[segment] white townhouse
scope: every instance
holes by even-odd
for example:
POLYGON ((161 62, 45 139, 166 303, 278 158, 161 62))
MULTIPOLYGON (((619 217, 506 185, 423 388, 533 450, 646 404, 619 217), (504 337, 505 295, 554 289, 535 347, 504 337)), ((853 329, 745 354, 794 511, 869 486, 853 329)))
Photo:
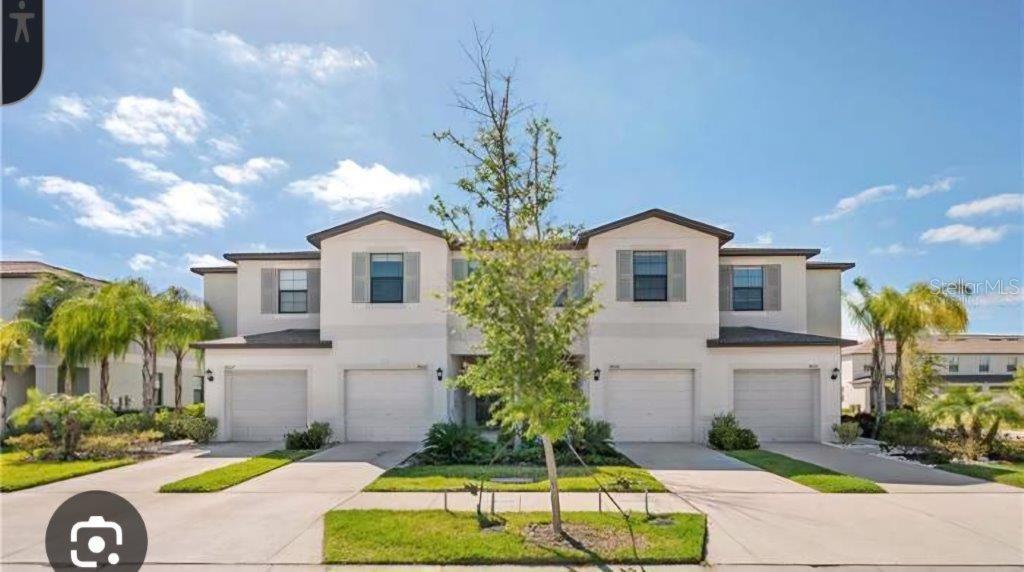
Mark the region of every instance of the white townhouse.
MULTIPOLYGON (((1000 390, 1009 387, 1017 368, 1024 364, 1024 336, 1009 334, 956 334, 948 336, 928 336, 918 341, 920 350, 937 357, 939 362, 938 373, 947 385, 970 385, 986 391, 992 389, 1000 390)), ((873 342, 867 341, 843 349, 841 372, 843 395, 842 406, 860 411, 870 411, 871 357, 873 342)), ((886 340, 886 376, 893 376, 895 362, 895 342, 886 340)))
MULTIPOLYGON (((44 393, 64 393, 76 395, 92 393, 98 396, 100 392, 100 368, 97 362, 77 363, 68 386, 58 379, 58 370, 61 360, 59 355, 41 346, 36 346, 31 364, 17 372, 11 364, 4 367, 8 413, 23 404, 29 388, 35 388, 44 393)), ((51 274, 75 278, 101 286, 106 281, 38 261, 0 261, 0 320, 9 321, 16 318, 23 298, 39 281, 43 275, 51 274)), ((142 406, 142 354, 137 345, 133 344, 125 356, 110 360, 110 395, 114 407, 137 409, 142 406)), ((157 405, 174 405, 173 377, 174 373, 174 360, 170 353, 158 356, 157 371, 157 405)), ((203 401, 201 373, 191 352, 183 363, 182 400, 184 404, 203 401)))
MULTIPOLYGON (((619 441, 703 441, 713 414, 732 411, 763 440, 815 441, 828 439, 840 412, 840 349, 846 342, 840 338, 840 277, 853 263, 810 262, 817 249, 725 248, 733 233, 662 210, 651 210, 582 232, 573 248, 591 264, 586 280, 601 286, 597 297, 602 306, 572 350, 586 375, 581 381, 593 417, 609 420, 619 441)), ((488 403, 445 386, 444 381, 480 355, 477 336, 447 309, 445 292, 468 271, 465 257, 448 243, 440 229, 380 211, 307 236, 313 251, 224 254, 234 266, 191 268, 204 278, 204 295, 228 337, 195 345, 205 349, 207 414, 220 419, 219 440, 269 440, 314 421, 329 421, 340 439, 348 441, 417 441, 434 421, 450 420, 477 425, 487 422, 488 403)))

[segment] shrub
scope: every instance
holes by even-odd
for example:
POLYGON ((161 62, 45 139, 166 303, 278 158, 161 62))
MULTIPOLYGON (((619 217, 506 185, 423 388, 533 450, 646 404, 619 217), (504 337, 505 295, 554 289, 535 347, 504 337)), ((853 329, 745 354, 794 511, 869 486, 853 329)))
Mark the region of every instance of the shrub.
POLYGON ((79 453, 80 457, 96 460, 118 458, 124 457, 133 452, 146 448, 162 439, 163 435, 158 431, 149 430, 133 434, 129 433, 102 435, 88 435, 82 439, 79 453))
POLYGON ((740 426, 733 413, 718 414, 712 419, 711 428, 708 434, 708 442, 711 447, 722 450, 758 449, 759 445, 757 437, 752 430, 740 426))
POLYGON ((187 405, 183 406, 182 412, 187 416, 199 418, 205 418, 205 404, 201 402, 187 405))
POLYGON ((156 417, 139 412, 129 412, 114 416, 105 416, 96 420, 91 428, 90 433, 98 435, 103 435, 129 433, 136 433, 142 431, 150 430, 156 428, 156 417))
POLYGON ((841 423, 832 425, 832 429, 840 443, 845 446, 853 445, 861 434, 861 427, 856 421, 846 421, 841 423))
POLYGON ((217 419, 194 416, 191 412, 161 411, 154 416, 154 428, 162 432, 167 439, 190 439, 198 443, 203 443, 208 441, 215 435, 217 427, 217 419))
POLYGON ((947 429, 940 431, 936 431, 934 444, 938 452, 943 455, 954 459, 975 460, 988 455, 992 449, 992 445, 968 432, 962 432, 955 429, 947 429))
POLYGON ((489 462, 494 454, 494 444, 482 437, 476 428, 464 426, 453 422, 432 424, 423 442, 424 447, 419 456, 420 461, 426 464, 476 464, 489 462))
POLYGON ((56 450, 59 457, 63 459, 71 458, 77 449, 83 432, 95 421, 110 417, 110 409, 98 402, 94 395, 71 396, 64 394, 54 394, 44 395, 35 388, 29 388, 26 403, 14 410, 9 418, 15 427, 23 427, 33 424, 38 424, 49 441, 52 448, 56 450))
POLYGON ((49 439, 43 433, 25 433, 20 435, 9 437, 4 441, 5 445, 12 448, 17 451, 24 452, 31 457, 35 456, 37 450, 49 448, 51 444, 49 439))
POLYGON ((1019 463, 1024 462, 1024 439, 999 439, 994 442, 989 455, 990 459, 1019 463))
POLYGON ((904 455, 929 446, 933 438, 929 419, 924 415, 913 410, 899 409, 887 413, 883 419, 879 435, 884 450, 893 449, 904 455))
POLYGON ((874 434, 876 419, 874 415, 868 412, 860 412, 853 416, 853 420, 859 424, 861 429, 861 434, 865 436, 873 436, 874 434))
POLYGON ((594 420, 587 418, 577 427, 570 431, 569 441, 574 449, 585 459, 595 456, 615 456, 618 452, 613 448, 612 429, 611 424, 603 420, 594 420))
POLYGON ((285 448, 291 450, 310 450, 319 449, 323 447, 328 443, 333 432, 328 423, 324 422, 314 422, 305 430, 298 430, 290 432, 285 435, 285 448))

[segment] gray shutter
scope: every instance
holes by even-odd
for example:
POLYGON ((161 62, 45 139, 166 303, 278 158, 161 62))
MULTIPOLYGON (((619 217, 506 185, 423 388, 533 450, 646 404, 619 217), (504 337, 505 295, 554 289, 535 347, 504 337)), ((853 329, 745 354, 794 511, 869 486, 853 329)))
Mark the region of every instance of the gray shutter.
POLYGON ((352 252, 352 303, 366 303, 370 301, 370 264, 368 252, 352 252))
POLYGON ((668 301, 686 301, 686 250, 669 250, 667 254, 668 282, 668 301))
POLYGON ((630 250, 616 250, 616 301, 633 301, 633 252, 630 250))
POLYGON ((307 272, 307 313, 320 313, 320 308, 321 288, 320 269, 309 269, 307 272))
POLYGON ((767 311, 781 311, 781 265, 776 264, 763 266, 764 284, 764 309, 767 311))
POLYGON ((403 302, 408 303, 418 303, 420 300, 420 252, 406 252, 403 256, 403 302))
POLYGON ((457 282, 468 277, 468 260, 459 258, 457 258, 452 260, 452 281, 457 282))
POLYGON ((278 313, 278 290, 279 286, 278 275, 278 270, 274 268, 261 268, 261 314, 274 314, 278 313))
POLYGON ((732 270, 731 266, 723 265, 719 267, 719 299, 720 311, 732 311, 732 270))

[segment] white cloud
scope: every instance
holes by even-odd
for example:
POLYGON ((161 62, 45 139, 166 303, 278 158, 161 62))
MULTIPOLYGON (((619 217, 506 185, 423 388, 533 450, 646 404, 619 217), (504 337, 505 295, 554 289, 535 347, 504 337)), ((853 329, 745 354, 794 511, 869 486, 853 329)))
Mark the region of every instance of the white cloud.
POLYGON ((12 176, 16 175, 19 171, 17 167, 13 166, 4 166, 2 171, 4 176, 12 176))
POLYGON ((976 245, 997 242, 1003 238, 1009 229, 1006 225, 998 227, 977 227, 960 224, 954 224, 925 231, 920 237, 922 241, 929 243, 957 242, 967 245, 976 245))
POLYGON ((756 244, 764 246, 771 245, 773 242, 773 235, 770 231, 756 236, 756 244))
POLYGON ((1006 193, 952 206, 947 212, 947 216, 954 218, 963 218, 984 215, 1011 212, 1024 212, 1024 194, 1006 193))
POLYGON ((53 176, 21 178, 18 183, 25 185, 35 185, 37 192, 59 198, 77 214, 75 221, 82 226, 114 234, 133 236, 159 236, 167 232, 175 234, 187 234, 203 228, 221 228, 230 214, 238 212, 244 200, 243 196, 218 185, 181 181, 170 186, 154 198, 142 197, 124 197, 122 206, 103 196, 98 188, 88 184, 53 176))
POLYGON ((224 260, 223 258, 209 254, 199 254, 189 252, 184 255, 188 266, 192 267, 203 266, 201 267, 220 266, 230 266, 230 263, 224 260))
POLYGON ((132 271, 139 272, 150 270, 154 267, 157 262, 156 258, 150 255, 141 253, 137 253, 128 260, 128 264, 132 271))
POLYGON ((399 173, 393 173, 381 164, 374 164, 366 169, 353 161, 347 159, 339 162, 337 168, 332 171, 293 182, 286 187, 289 192, 300 195, 308 195, 317 201, 325 204, 333 210, 354 210, 372 208, 382 208, 403 197, 417 195, 430 188, 429 182, 424 177, 414 177, 399 173))
POLYGON ((850 213, 867 204, 882 200, 898 190, 897 186, 892 184, 872 187, 852 196, 842 198, 830 212, 823 215, 818 215, 813 218, 813 222, 818 223, 834 220, 850 213))
POLYGON ((116 162, 123 164, 135 173, 141 180, 160 185, 172 185, 181 181, 180 177, 174 173, 162 170, 153 163, 126 157, 116 158, 116 162))
POLYGON ((213 170, 216 175, 225 181, 233 185, 247 184, 261 181, 264 177, 279 173, 286 169, 289 165, 284 160, 274 157, 255 157, 240 165, 233 165, 227 164, 214 166, 213 170))
POLYGON ((945 192, 949 191, 957 180, 955 177, 945 177, 930 184, 926 184, 916 187, 908 187, 906 193, 906 197, 913 199, 920 198, 938 192, 945 192))
POLYGON ((231 136, 224 136, 220 137, 214 137, 207 140, 207 144, 222 156, 228 157, 232 157, 238 154, 242 151, 242 148, 236 137, 231 136))
POLYGON ((77 126, 90 119, 91 115, 90 107, 81 97, 76 94, 65 95, 52 97, 49 101, 49 108, 44 117, 49 121, 55 123, 61 123, 73 126, 77 126))
POLYGON ((261 47, 249 43, 237 35, 224 31, 210 34, 194 30, 186 30, 187 37, 192 41, 202 41, 211 47, 218 56, 239 67, 292 76, 305 76, 319 83, 359 70, 375 68, 376 64, 367 51, 354 47, 334 47, 322 44, 278 43, 268 44, 261 47))
POLYGON ((183 88, 173 88, 170 99, 159 99, 136 96, 126 96, 119 98, 114 109, 105 118, 101 126, 115 138, 122 142, 138 145, 156 153, 162 153, 173 140, 187 145, 193 143, 197 135, 206 128, 206 115, 198 101, 194 100, 183 88))
POLYGON ((893 243, 884 247, 878 247, 871 249, 871 254, 893 256, 916 255, 922 255, 926 253, 925 251, 919 249, 907 247, 900 243, 893 243))

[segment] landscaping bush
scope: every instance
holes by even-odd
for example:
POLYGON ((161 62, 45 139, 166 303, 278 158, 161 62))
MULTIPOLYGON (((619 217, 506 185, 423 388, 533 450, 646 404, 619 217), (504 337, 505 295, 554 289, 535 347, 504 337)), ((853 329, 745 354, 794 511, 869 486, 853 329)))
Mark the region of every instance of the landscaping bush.
POLYGON ((593 420, 588 418, 583 420, 579 427, 573 429, 569 435, 569 441, 574 449, 585 458, 596 456, 617 456, 617 451, 613 448, 612 429, 611 424, 603 420, 593 420))
POLYGON ((98 435, 104 435, 130 433, 135 433, 154 429, 156 425, 155 417, 139 412, 128 412, 120 414, 104 416, 96 420, 90 430, 90 433, 98 435))
POLYGON ((432 424, 423 442, 424 447, 419 456, 420 463, 429 464, 481 464, 489 462, 494 454, 494 444, 482 437, 476 428, 464 426, 453 422, 432 424))
POLYGON ((874 415, 868 412, 860 412, 853 416, 853 421, 857 422, 860 426, 862 436, 872 437, 874 434, 876 419, 874 415))
POLYGON ((1017 463, 1024 463, 1024 439, 999 439, 994 442, 989 454, 990 459, 1017 463))
POLYGON ((34 456, 35 452, 40 449, 49 448, 51 444, 49 439, 43 433, 25 433, 20 435, 8 437, 4 442, 5 445, 17 451, 24 452, 30 456, 34 456))
POLYGON ((324 422, 314 422, 305 430, 299 430, 290 432, 285 435, 285 443, 286 449, 293 450, 313 450, 322 448, 328 443, 333 432, 328 423, 324 422))
POLYGON ((192 417, 201 418, 205 418, 205 404, 203 402, 186 405, 182 408, 182 412, 186 415, 192 417))
POLYGON ((846 421, 841 423, 832 425, 832 429, 840 443, 845 446, 853 445, 861 434, 861 427, 856 421, 846 421))
POLYGON ((906 455, 928 447, 933 439, 930 420, 923 414, 912 410, 900 409, 886 413, 879 434, 882 450, 894 450, 901 454, 906 455))
POLYGON ((158 411, 154 417, 154 428, 162 432, 168 440, 190 439, 198 443, 206 443, 215 435, 217 427, 217 420, 195 415, 195 411, 168 411, 158 411))
POLYGON ((78 457, 95 460, 122 458, 132 453, 151 446, 161 440, 163 436, 159 431, 149 430, 136 433, 127 433, 104 435, 89 435, 84 437, 81 442, 78 457))
POLYGON ((983 439, 966 432, 962 432, 954 429, 945 429, 940 431, 935 431, 933 444, 936 451, 942 455, 951 459, 976 460, 989 455, 993 447, 983 439))
POLYGON ((718 414, 712 419, 711 428, 708 434, 708 443, 713 448, 726 451, 748 449, 759 449, 759 443, 755 433, 751 430, 740 426, 733 413, 718 414))
POLYGON ((48 440, 52 449, 56 451, 59 458, 64 459, 72 458, 77 450, 79 442, 84 432, 97 420, 108 418, 111 414, 110 409, 98 402, 94 395, 71 396, 64 394, 42 394, 35 388, 28 388, 26 403, 11 412, 10 421, 16 427, 24 427, 34 424, 38 425, 48 440))

